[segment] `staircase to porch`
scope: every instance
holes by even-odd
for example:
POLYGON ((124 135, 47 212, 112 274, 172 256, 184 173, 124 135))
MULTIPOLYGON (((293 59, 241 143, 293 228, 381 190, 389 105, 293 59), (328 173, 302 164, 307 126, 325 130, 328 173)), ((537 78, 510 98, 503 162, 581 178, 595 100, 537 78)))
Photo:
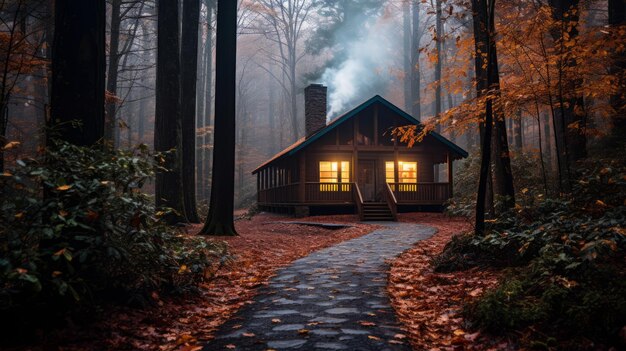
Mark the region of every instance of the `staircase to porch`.
POLYGON ((361 216, 363 221, 396 221, 392 211, 389 206, 386 202, 364 202, 362 205, 362 212, 361 216))

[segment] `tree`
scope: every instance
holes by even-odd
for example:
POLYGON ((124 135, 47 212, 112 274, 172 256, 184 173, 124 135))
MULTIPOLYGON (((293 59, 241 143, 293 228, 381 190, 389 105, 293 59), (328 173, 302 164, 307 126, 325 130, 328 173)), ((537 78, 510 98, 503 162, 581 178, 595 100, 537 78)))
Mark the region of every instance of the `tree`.
POLYGON ((104 136, 105 72, 105 1, 57 0, 55 4, 55 30, 52 57, 51 123, 61 139, 74 144, 83 146, 96 144, 104 136))
POLYGON ((176 211, 165 218, 168 223, 186 222, 183 199, 182 170, 182 130, 180 108, 180 72, 179 27, 179 7, 177 1, 164 0, 158 2, 157 45, 157 68, 154 146, 157 152, 165 152, 163 165, 164 169, 157 170, 155 185, 155 195, 157 207, 168 207, 176 211))
MULTIPOLYGON (((445 39, 445 35, 443 30, 442 7, 441 0, 435 0, 436 23, 435 36, 436 54, 435 72, 434 77, 436 85, 435 90, 435 117, 440 120, 441 117, 442 91, 442 44, 445 39)), ((440 130, 440 125, 438 125, 436 129, 440 130)))
MULTIPOLYGON (((492 115, 493 126, 488 125, 486 118, 482 128, 482 135, 483 139, 487 137, 487 128, 493 129, 488 133, 494 140, 489 143, 493 150, 489 152, 493 163, 493 176, 487 176, 493 180, 487 182, 493 185, 492 191, 500 197, 503 208, 512 208, 515 204, 515 196, 508 144, 505 119, 501 104, 494 104, 493 100, 501 100, 500 82, 497 51, 495 39, 491 37, 495 31, 495 19, 485 17, 488 12, 487 6, 493 6, 495 11, 495 5, 483 3, 479 1, 472 1, 472 9, 474 16, 475 62, 477 98, 486 98, 486 103, 490 104, 489 110, 492 115), (489 24, 494 28, 488 27, 489 24)), ((486 141, 482 140, 481 145, 486 145, 486 141)), ((491 172, 489 166, 486 172, 491 172)), ((482 149, 483 155, 486 150, 482 149)))
MULTIPOLYGON (((119 50, 120 38, 120 30, 122 19, 121 10, 122 0, 112 0, 111 5, 110 39, 109 42, 109 54, 107 80, 106 88, 108 93, 114 97, 117 93, 117 85, 120 56, 119 50)), ((117 103, 113 97, 106 103, 105 130, 105 137, 114 147, 114 137, 116 126, 117 103)))
POLYGON ((234 207, 235 148, 236 138, 236 128, 235 124, 236 114, 235 98, 236 94, 237 12, 237 2, 229 0, 219 0, 217 11, 216 57, 215 102, 215 119, 214 150, 212 180, 212 188, 210 200, 209 213, 200 234, 207 235, 225 235, 232 236, 237 235, 234 225, 233 211, 234 207))
POLYGON ((412 56, 411 39, 412 32, 411 27, 411 0, 403 0, 402 4, 403 24, 403 64, 405 76, 404 79, 404 107, 405 111, 410 111, 412 105, 411 83, 412 74, 411 60, 412 56))
POLYGON ((299 137, 298 102, 297 97, 299 90, 297 79, 297 66, 303 56, 299 46, 304 33, 303 29, 314 3, 309 0, 258 0, 261 7, 258 11, 260 16, 268 26, 270 30, 263 30, 265 37, 275 44, 278 54, 268 51, 266 55, 273 61, 277 63, 281 70, 281 75, 275 77, 282 87, 289 101, 289 114, 294 142, 299 137), (282 78, 287 79, 284 83, 282 78))
MULTIPOLYGON (((477 85, 481 84, 481 78, 484 77, 486 81, 486 86, 490 87, 492 83, 492 74, 494 66, 492 49, 495 48, 495 41, 494 37, 495 27, 495 0, 472 0, 472 6, 475 38, 476 42, 476 75, 478 80, 477 85), (485 63, 486 60, 486 69, 482 68, 485 63)), ((488 178, 490 177, 491 157, 491 149, 493 122, 493 102, 492 98, 487 98, 482 140, 481 147, 481 161, 479 182, 477 194, 475 225, 475 235, 483 235, 485 230, 485 212, 487 193, 488 178)))
POLYGON ((413 0, 411 8, 412 14, 412 28, 411 51, 411 65, 410 78, 411 82, 410 86, 411 96, 411 113, 414 118, 421 120, 421 86, 420 49, 420 42, 424 31, 420 29, 420 2, 417 0, 413 0))
POLYGON ((579 93, 582 82, 575 77, 577 64, 575 58, 569 54, 577 39, 579 15, 579 0, 548 0, 552 10, 552 16, 556 22, 550 33, 556 42, 556 48, 559 56, 558 69, 557 91, 558 105, 556 106, 554 120, 555 125, 554 132, 559 151, 557 155, 561 169, 560 173, 564 175, 563 190, 567 192, 571 191, 571 169, 575 162, 586 156, 586 122, 585 109, 583 97, 579 93))
MULTIPOLYGON (((24 77, 36 72, 41 72, 41 80, 47 80, 48 68, 41 56, 42 51, 47 58, 52 38, 48 37, 46 30, 53 16, 50 12, 49 4, 41 0, 37 1, 25 0, 18 0, 10 2, 3 2, 0 14, 0 122, 0 172, 4 172, 4 154, 7 141, 7 132, 9 124, 9 104, 19 95, 18 88, 24 77), (28 17, 40 19, 33 25, 28 25, 28 17), (41 46, 45 43, 47 45, 45 49, 41 46)), ((41 81, 38 85, 41 92, 40 96, 42 101, 46 100, 47 90, 41 81)))
POLYGON ((181 59, 181 103, 182 125, 182 173, 185 213, 189 221, 193 223, 199 223, 200 221, 197 211, 196 198, 196 159, 195 141, 196 137, 196 87, 198 68, 198 36, 200 12, 200 0, 183 0, 181 59))

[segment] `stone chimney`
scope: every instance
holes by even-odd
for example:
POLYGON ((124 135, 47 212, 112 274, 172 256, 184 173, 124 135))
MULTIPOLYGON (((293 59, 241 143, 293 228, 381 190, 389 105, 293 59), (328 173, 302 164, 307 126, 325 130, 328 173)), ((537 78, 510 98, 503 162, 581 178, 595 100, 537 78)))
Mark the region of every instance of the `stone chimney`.
POLYGON ((327 87, 320 84, 312 84, 304 89, 305 95, 305 137, 309 137, 326 126, 327 106, 327 87))

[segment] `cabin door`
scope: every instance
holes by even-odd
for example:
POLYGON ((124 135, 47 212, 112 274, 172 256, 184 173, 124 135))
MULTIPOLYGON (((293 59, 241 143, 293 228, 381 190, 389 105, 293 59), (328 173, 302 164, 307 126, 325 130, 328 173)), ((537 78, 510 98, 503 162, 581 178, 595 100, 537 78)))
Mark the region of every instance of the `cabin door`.
POLYGON ((359 160, 358 163, 359 170, 358 175, 358 184, 362 194, 364 201, 376 201, 376 169, 374 160, 359 160))

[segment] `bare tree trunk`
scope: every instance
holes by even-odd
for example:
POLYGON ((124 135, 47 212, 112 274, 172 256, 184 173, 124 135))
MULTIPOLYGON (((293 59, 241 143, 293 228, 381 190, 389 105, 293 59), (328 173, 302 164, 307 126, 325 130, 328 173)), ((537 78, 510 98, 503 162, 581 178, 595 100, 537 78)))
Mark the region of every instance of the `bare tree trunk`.
POLYGON ((200 234, 209 235, 237 235, 234 225, 234 174, 235 170, 236 112, 235 98, 236 94, 237 2, 228 0, 218 0, 217 23, 216 72, 216 103, 215 136, 212 181, 212 187, 209 211, 205 224, 200 234))
MULTIPOLYGON (((476 67, 477 77, 480 83, 481 77, 486 77, 485 85, 490 88, 494 62, 491 61, 493 57, 491 50, 495 45, 490 44, 494 41, 493 34, 495 11, 495 0, 491 0, 491 4, 487 4, 487 0, 472 0, 472 8, 474 19, 474 31, 476 50, 476 67), (487 63, 486 72, 482 69, 484 60, 480 57, 480 52, 487 52, 487 63), (485 47, 487 51, 480 51, 480 47, 485 47), (487 38, 487 42, 483 41, 487 38)), ((491 96, 487 100, 484 127, 484 135, 482 139, 480 175, 477 196, 475 226, 475 235, 483 235, 485 231, 485 213, 487 189, 491 159, 491 148, 493 121, 493 102, 491 96)))
POLYGON ((179 10, 178 1, 158 1, 158 24, 156 98, 154 148, 159 152, 166 152, 164 166, 167 170, 158 170, 156 175, 155 188, 156 207, 168 207, 173 209, 177 212, 165 218, 168 223, 186 222, 183 196, 182 175, 182 130, 180 108, 180 59, 179 10))
MULTIPOLYGON (((555 118, 557 142, 563 146, 560 150, 561 172, 564 176, 563 188, 567 192, 571 191, 571 169, 575 162, 586 156, 586 119, 583 98, 576 92, 582 83, 580 79, 565 76, 565 70, 572 70, 576 65, 575 59, 570 58, 559 61, 557 89, 558 105, 555 111, 555 118)), ((578 34, 577 26, 579 18, 579 0, 549 0, 554 19, 560 22, 560 28, 552 29, 552 35, 557 42, 558 50, 562 54, 566 51, 565 40, 573 40, 578 34)))
POLYGON ((516 115, 512 120, 513 127, 514 143, 514 147, 518 152, 522 150, 523 146, 523 142, 522 119, 522 111, 518 110, 516 115))
POLYGON ((55 32, 52 55, 51 123, 56 127, 60 138, 68 142, 78 145, 92 145, 101 140, 104 134, 105 64, 106 66, 105 39, 105 1, 64 0, 57 0, 55 4, 55 32), (80 121, 80 126, 76 125, 71 121, 80 121))
POLYGON ((198 34, 200 11, 200 0, 183 0, 181 59, 181 84, 182 144, 182 175, 185 213, 190 223, 201 223, 197 212, 196 195, 196 144, 196 96, 198 53, 198 34))
MULTIPOLYGON (((113 96, 117 96, 117 87, 119 63, 120 58, 119 51, 121 16, 121 10, 122 0, 112 0, 111 5, 111 16, 109 50, 108 70, 107 77, 107 91, 113 96)), ((110 101, 106 103, 105 130, 105 139, 114 147, 116 146, 115 139, 116 129, 117 101, 110 101)))
POLYGON ((207 62, 206 96, 205 126, 211 130, 204 135, 204 156, 203 161, 205 173, 203 181, 204 183, 204 190, 203 199, 209 200, 212 187, 211 181, 212 177, 212 167, 214 151, 212 147, 214 139, 214 132, 212 129, 214 125, 213 106, 213 33, 213 14, 216 8, 216 0, 207 0, 208 12, 208 29, 206 46, 205 51, 207 62))
POLYGON ((275 91, 273 85, 273 71, 274 65, 270 61, 268 71, 269 74, 268 79, 268 91, 269 93, 268 110, 269 130, 270 134, 268 139, 270 140, 270 152, 272 156, 278 152, 278 143, 274 134, 276 127, 275 104, 275 91))
POLYGON ((421 35, 419 30, 420 20, 420 9, 419 7, 420 1, 416 0, 412 0, 412 4, 411 8, 412 12, 412 29, 411 52, 411 112, 412 116, 418 120, 421 120, 421 70, 419 62, 420 60, 420 43, 421 35))
MULTIPOLYGON (((435 117, 439 119, 441 116, 442 94, 442 86, 441 82, 442 74, 442 45, 444 38, 442 16, 442 9, 441 0, 436 0, 436 54, 437 58, 435 66, 435 73, 434 78, 436 83, 435 94, 435 117)), ((441 126, 438 122, 437 127, 438 133, 441 130, 441 126)))
POLYGON ((411 111, 412 105, 411 83, 413 74, 412 73, 413 68, 411 62, 412 55, 411 38, 412 33, 411 28, 411 0, 403 0, 402 4, 403 18, 403 55, 404 79, 404 107, 405 111, 411 111))

